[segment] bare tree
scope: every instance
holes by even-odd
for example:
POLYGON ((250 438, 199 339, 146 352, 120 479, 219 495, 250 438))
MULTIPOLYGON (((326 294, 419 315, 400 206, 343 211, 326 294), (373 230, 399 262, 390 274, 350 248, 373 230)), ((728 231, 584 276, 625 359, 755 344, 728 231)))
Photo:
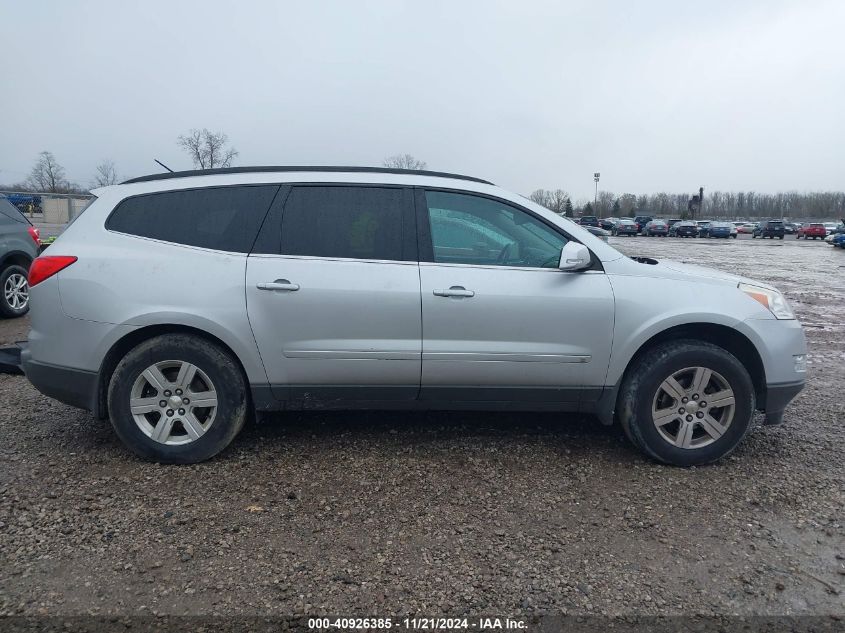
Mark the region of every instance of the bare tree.
POLYGON ((114 185, 120 181, 115 169, 115 163, 110 160, 104 160, 97 166, 95 175, 92 182, 93 188, 114 185))
POLYGON ((427 165, 425 161, 419 160, 409 154, 398 154, 385 158, 383 161, 383 166, 387 168, 401 169, 422 170, 426 169, 427 165))
POLYGON ((551 190, 538 189, 531 193, 529 197, 532 201, 558 214, 564 214, 566 211, 566 205, 569 195, 566 191, 561 189, 551 190))
POLYGON ((65 180, 65 171, 63 167, 59 165, 54 155, 48 151, 41 151, 39 157, 32 169, 27 183, 36 191, 57 193, 67 189, 67 183, 65 180))
POLYGON ((240 153, 234 148, 227 148, 228 136, 222 132, 213 133, 204 127, 202 130, 196 129, 191 129, 188 134, 179 136, 176 143, 188 153, 195 167, 201 169, 225 168, 230 166, 234 158, 240 153))

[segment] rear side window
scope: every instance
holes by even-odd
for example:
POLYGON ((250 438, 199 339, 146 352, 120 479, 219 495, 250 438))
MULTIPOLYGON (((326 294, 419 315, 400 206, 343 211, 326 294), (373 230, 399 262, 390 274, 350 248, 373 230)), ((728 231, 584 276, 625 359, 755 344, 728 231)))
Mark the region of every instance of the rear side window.
POLYGON ((275 185, 265 186, 238 186, 163 192, 132 197, 121 202, 106 221, 106 229, 114 231, 186 245, 232 252, 248 253, 251 248, 263 220, 279 187, 275 185))
POLYGON ((0 222, 7 223, 10 221, 26 224, 30 222, 23 216, 21 212, 5 198, 0 197, 0 222))
POLYGON ((403 227, 411 202, 410 191, 400 188, 329 186, 296 186, 292 190, 285 204, 281 224, 281 254, 288 255, 383 260, 403 260, 403 227))

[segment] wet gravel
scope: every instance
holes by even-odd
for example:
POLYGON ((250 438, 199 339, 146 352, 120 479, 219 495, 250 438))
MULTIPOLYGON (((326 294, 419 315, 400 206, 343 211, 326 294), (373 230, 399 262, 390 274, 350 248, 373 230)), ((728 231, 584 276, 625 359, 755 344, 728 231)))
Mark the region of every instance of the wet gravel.
MULTIPOLYGON (((845 614, 845 473, 842 384, 845 377, 845 252, 814 242, 611 238, 625 252, 710 265, 772 282, 784 290, 806 327, 810 343, 809 386, 787 411, 783 427, 756 427, 732 457, 712 467, 673 469, 649 462, 631 448, 618 428, 604 428, 590 418, 560 415, 437 413, 297 413, 248 427, 225 454, 201 466, 169 467, 140 462, 121 447, 107 423, 38 395, 23 377, 0 375, 0 614, 400 614, 451 615, 559 613, 660 614, 845 614)), ((0 343, 20 339, 27 327, 25 319, 0 322, 0 343)))

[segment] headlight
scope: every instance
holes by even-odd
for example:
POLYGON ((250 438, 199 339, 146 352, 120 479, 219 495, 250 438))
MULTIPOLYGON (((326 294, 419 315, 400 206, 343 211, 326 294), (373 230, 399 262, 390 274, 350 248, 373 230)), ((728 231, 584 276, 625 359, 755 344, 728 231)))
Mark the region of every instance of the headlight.
POLYGON ((795 319, 795 316, 782 294, 776 291, 748 284, 740 283, 738 288, 752 298, 760 303, 769 310, 778 319, 795 319))

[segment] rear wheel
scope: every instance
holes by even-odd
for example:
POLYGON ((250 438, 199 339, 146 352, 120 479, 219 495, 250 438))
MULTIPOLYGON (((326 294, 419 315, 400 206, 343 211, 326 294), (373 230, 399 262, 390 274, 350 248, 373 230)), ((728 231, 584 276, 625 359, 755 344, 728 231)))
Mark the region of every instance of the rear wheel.
POLYGON ((0 315, 11 318, 22 316, 29 311, 29 298, 28 271, 20 265, 9 265, 0 274, 0 288, 2 288, 2 295, 0 295, 0 315))
POLYGON ((138 345, 121 360, 113 373, 108 390, 108 405, 111 422, 120 439, 134 452, 143 458, 164 463, 197 463, 210 458, 227 447, 243 426, 247 416, 248 394, 245 380, 235 360, 221 347, 203 338, 184 334, 174 334, 155 337, 138 345))
POLYGON ((732 354, 717 346, 697 340, 678 340, 663 344, 648 352, 629 370, 621 389, 617 408, 622 426, 630 440, 647 455, 661 462, 681 466, 701 465, 721 459, 735 449, 750 428, 755 408, 755 395, 751 379, 744 367, 732 354))

